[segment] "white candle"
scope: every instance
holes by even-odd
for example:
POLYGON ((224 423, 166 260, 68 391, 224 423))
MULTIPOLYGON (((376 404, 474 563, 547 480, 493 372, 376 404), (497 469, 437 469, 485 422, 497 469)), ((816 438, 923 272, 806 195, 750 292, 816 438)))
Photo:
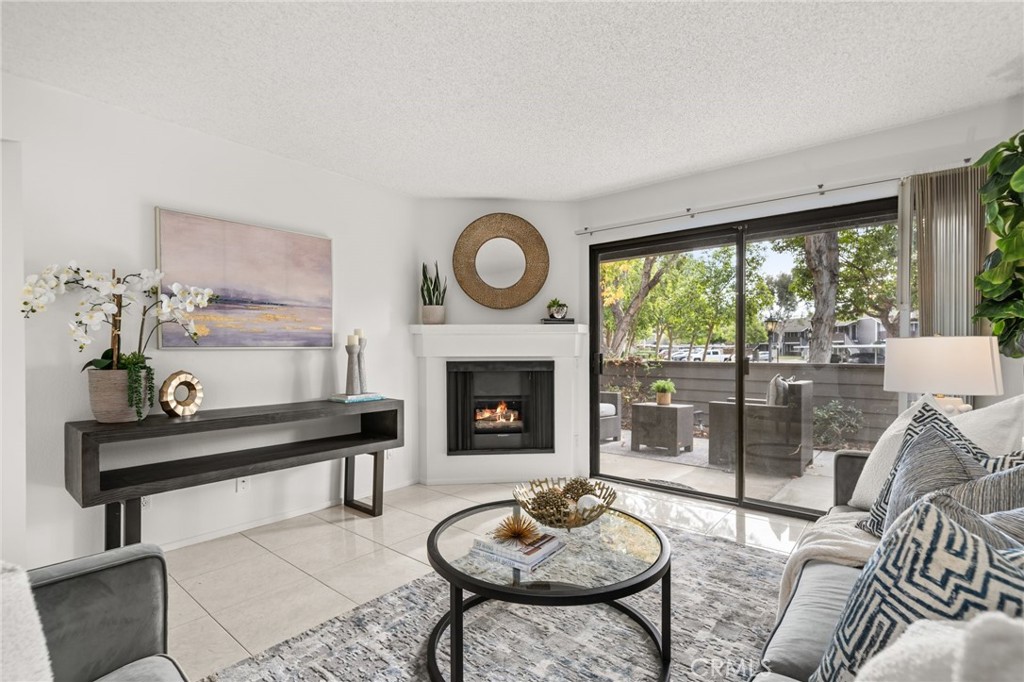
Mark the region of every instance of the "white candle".
POLYGON ((364 337, 363 329, 359 328, 355 328, 354 331, 355 336, 356 336, 360 338, 364 337))
POLYGON ((348 335, 347 338, 347 345, 358 345, 358 337, 355 335, 348 335))

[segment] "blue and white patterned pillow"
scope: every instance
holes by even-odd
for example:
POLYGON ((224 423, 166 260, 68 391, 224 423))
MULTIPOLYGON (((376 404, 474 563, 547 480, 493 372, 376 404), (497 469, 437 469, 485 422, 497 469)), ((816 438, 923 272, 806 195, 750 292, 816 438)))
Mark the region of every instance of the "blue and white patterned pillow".
POLYGON ((1009 469, 992 473, 976 479, 948 487, 944 491, 961 504, 968 507, 981 514, 989 514, 1024 507, 1024 467, 1017 466, 1009 469))
POLYGON ((991 457, 979 447, 962 434, 944 414, 928 404, 923 404, 913 417, 905 432, 898 456, 866 518, 857 523, 857 527, 880 538, 884 530, 891 490, 895 476, 902 460, 910 446, 927 427, 931 427, 941 434, 947 443, 970 455, 990 472, 1000 471, 1024 463, 1024 451, 996 457, 991 457))
POLYGON ((913 622, 920 620, 968 620, 987 611, 1000 611, 1012 617, 1024 616, 1024 549, 996 550, 952 521, 939 507, 927 500, 921 500, 903 515, 882 540, 855 584, 842 615, 834 631, 832 641, 810 682, 848 682, 854 679, 863 663, 888 645, 913 622))

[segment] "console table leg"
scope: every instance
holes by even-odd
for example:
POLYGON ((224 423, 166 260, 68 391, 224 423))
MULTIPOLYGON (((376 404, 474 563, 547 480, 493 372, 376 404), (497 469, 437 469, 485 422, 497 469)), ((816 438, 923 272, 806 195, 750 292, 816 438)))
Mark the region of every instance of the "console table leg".
POLYGON ((450 613, 451 617, 449 626, 450 638, 450 647, 451 669, 450 682, 462 682, 463 676, 463 590, 451 583, 450 588, 450 613))
POLYGON ((371 503, 367 504, 363 502, 356 501, 354 497, 355 475, 355 463, 357 455, 346 457, 344 480, 344 493, 343 497, 344 505, 373 516, 381 516, 383 512, 383 488, 385 451, 369 453, 373 458, 373 475, 371 503))
POLYGON ((662 621, 661 626, 662 648, 662 661, 666 665, 671 661, 671 567, 670 565, 662 580, 662 621))
POLYGON ((141 498, 130 499, 125 501, 124 538, 125 545, 141 543, 141 498))
POLYGON ((105 504, 105 549, 108 550, 117 548, 122 546, 122 535, 121 531, 122 519, 121 503, 119 502, 105 504))

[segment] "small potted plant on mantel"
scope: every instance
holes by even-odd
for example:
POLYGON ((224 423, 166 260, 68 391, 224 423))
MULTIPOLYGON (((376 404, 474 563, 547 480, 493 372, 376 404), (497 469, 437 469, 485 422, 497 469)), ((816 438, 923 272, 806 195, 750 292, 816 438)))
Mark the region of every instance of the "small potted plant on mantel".
POLYGON ((20 297, 21 311, 25 318, 41 312, 60 295, 72 289, 79 289, 84 295, 69 325, 71 336, 81 353, 93 340, 92 334, 107 324, 110 332, 110 347, 98 357, 87 362, 82 370, 88 369, 90 403, 96 422, 107 423, 142 421, 154 403, 154 378, 145 351, 156 329, 167 323, 176 323, 197 344, 200 334, 189 314, 217 299, 212 290, 173 284, 170 295, 160 293, 161 271, 146 270, 119 277, 114 270, 109 276, 81 268, 72 260, 65 268, 53 264, 40 273, 27 278, 20 297), (137 350, 126 354, 121 352, 121 332, 124 311, 137 303, 141 311, 137 350), (156 322, 146 334, 146 322, 153 318, 156 322))
POLYGON ((431 277, 426 263, 422 263, 421 299, 422 303, 421 312, 421 324, 445 324, 445 311, 444 304, 447 288, 447 277, 442 284, 437 263, 435 260, 435 274, 431 277))
POLYGON ((568 310, 568 306, 562 302, 557 298, 553 298, 548 302, 547 307, 549 318, 554 319, 563 319, 566 317, 568 310))
POLYGON ((651 388, 655 392, 657 404, 664 406, 671 405, 671 397, 676 389, 674 384, 671 380, 665 379, 661 379, 652 383, 651 388))

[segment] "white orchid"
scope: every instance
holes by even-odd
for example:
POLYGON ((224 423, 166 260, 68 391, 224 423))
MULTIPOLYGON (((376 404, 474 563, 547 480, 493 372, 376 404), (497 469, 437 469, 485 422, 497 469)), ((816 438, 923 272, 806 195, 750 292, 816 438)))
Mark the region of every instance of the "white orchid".
MULTIPOLYGON (((67 266, 49 265, 39 274, 28 275, 20 294, 20 310, 26 318, 42 311, 60 295, 66 293, 69 288, 79 288, 87 294, 79 303, 80 309, 69 324, 71 336, 81 352, 93 340, 90 334, 108 323, 111 328, 112 365, 117 368, 117 356, 120 352, 120 328, 123 310, 137 303, 142 309, 137 355, 142 356, 153 334, 160 325, 173 322, 178 325, 197 343, 199 335, 194 320, 188 315, 198 308, 204 308, 217 298, 212 290, 185 286, 175 282, 171 287, 174 296, 160 293, 160 283, 165 274, 158 270, 144 270, 124 276, 107 275, 80 268, 75 261, 70 261, 67 266), (154 316, 158 320, 146 335, 146 319, 154 316)), ((110 367, 111 360, 92 360, 94 367, 110 367)))

